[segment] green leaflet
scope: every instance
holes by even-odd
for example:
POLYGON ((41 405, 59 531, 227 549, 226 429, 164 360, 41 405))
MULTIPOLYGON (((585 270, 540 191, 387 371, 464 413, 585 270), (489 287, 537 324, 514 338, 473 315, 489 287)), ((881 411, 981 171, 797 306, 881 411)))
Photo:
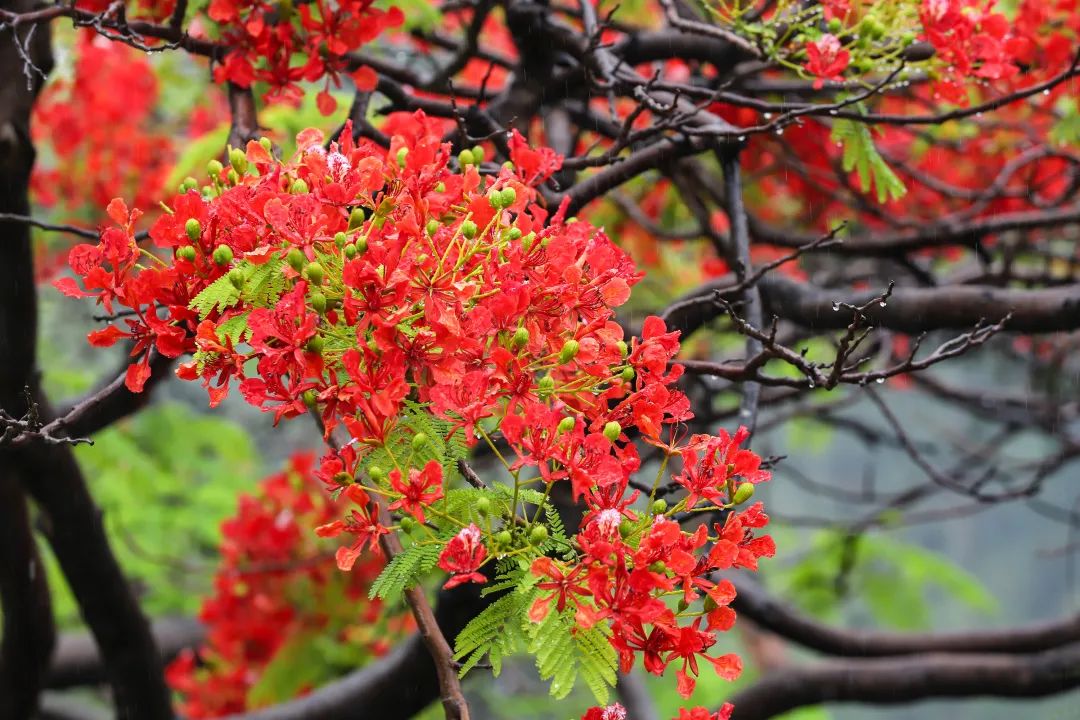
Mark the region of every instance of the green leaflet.
POLYGON ((538 671, 542 679, 551 681, 550 694, 557 699, 565 698, 572 690, 580 674, 599 704, 606 704, 609 696, 609 688, 616 683, 617 654, 608 640, 609 628, 602 622, 587 630, 577 627, 572 609, 568 608, 562 614, 553 609, 540 624, 530 623, 525 630, 530 634, 529 652, 534 655, 538 671))
POLYGON ((875 146, 869 129, 865 124, 845 119, 837 119, 833 124, 831 139, 843 144, 842 166, 846 173, 856 169, 862 192, 869 192, 872 185, 876 190, 876 196, 879 203, 898 199, 906 195, 906 187, 883 159, 875 146))
POLYGON ((395 600, 400 597, 407 588, 413 586, 421 576, 429 571, 435 566, 442 548, 442 544, 424 544, 414 543, 406 548, 386 565, 369 589, 369 599, 395 600))

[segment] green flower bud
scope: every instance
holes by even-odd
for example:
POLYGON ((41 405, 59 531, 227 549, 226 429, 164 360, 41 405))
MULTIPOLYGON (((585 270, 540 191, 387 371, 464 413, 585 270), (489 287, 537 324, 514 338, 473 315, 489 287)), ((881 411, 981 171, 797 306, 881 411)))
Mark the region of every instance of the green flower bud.
POLYGON ((231 148, 228 153, 230 165, 239 175, 243 175, 248 170, 248 161, 245 153, 242 149, 236 148, 231 148))
POLYGON ((495 541, 497 545, 504 548, 508 548, 513 542, 513 538, 510 532, 506 530, 503 530, 495 534, 495 541))
POLYGON ((834 17, 829 20, 828 25, 828 29, 830 33, 835 34, 841 30, 843 26, 841 19, 837 17, 834 17))
POLYGON ((648 569, 650 572, 663 574, 667 572, 666 564, 662 561, 656 561, 648 566, 648 569))
POLYGON ((405 168, 407 156, 409 151, 408 148, 402 147, 397 152, 396 157, 397 163, 400 168, 405 168))
POLYGON ((615 421, 610 421, 603 427, 603 434, 610 442, 614 442, 618 439, 622 432, 621 425, 615 421))
POLYGON ((432 219, 427 222, 426 227, 426 231, 430 236, 434 236, 439 229, 440 225, 436 220, 432 219))
POLYGON ((313 309, 317 312, 321 314, 326 311, 327 303, 327 298, 323 293, 316 291, 311 294, 310 298, 313 309))
POLYGON ((458 156, 459 162, 462 168, 474 164, 474 158, 473 154, 470 150, 466 149, 461 151, 458 156))
POLYGON ((324 277, 324 268, 317 262, 312 262, 307 265, 304 270, 304 275, 312 284, 317 286, 322 284, 324 277))
POLYGON ((291 185, 290 190, 290 194, 304 194, 309 192, 309 188, 305 180, 297 178, 291 185))
POLYGON ((677 604, 677 612, 681 613, 688 609, 689 605, 685 598, 686 597, 681 597, 677 604))
POLYGON ((633 533, 634 527, 633 523, 627 519, 624 518, 620 523, 618 529, 620 536, 625 539, 633 533))
POLYGON ((239 184, 240 176, 235 169, 230 167, 227 173, 227 178, 228 184, 234 186, 239 184))
POLYGON ((518 327, 512 338, 512 342, 511 343, 514 348, 520 348, 524 346, 529 342, 530 334, 527 328, 523 327, 518 327))
POLYGON ((410 534, 415 530, 418 524, 411 516, 403 516, 400 521, 399 524, 401 528, 405 533, 410 534))
POLYGON ((576 419, 573 417, 564 417, 557 426, 557 433, 562 434, 572 432, 576 424, 576 419))
POLYGON ((182 246, 176 249, 176 257, 182 260, 193 262, 196 257, 196 249, 192 246, 182 246))
POLYGON ((616 345, 622 357, 627 357, 629 350, 627 343, 621 340, 617 341, 616 345))
POLYGON ((181 185, 182 192, 187 192, 198 188, 198 181, 194 177, 188 176, 183 181, 181 185))
POLYGON ((633 367, 627 366, 622 371, 620 375, 622 379, 626 382, 632 382, 636 375, 636 373, 633 367))
POLYGON ((502 207, 507 208, 511 207, 515 203, 517 198, 516 191, 511 187, 506 187, 501 192, 501 199, 502 207))
POLYGON ((476 223, 470 220, 466 220, 461 225, 461 231, 463 236, 468 239, 471 239, 475 237, 478 230, 476 223))
POLYGON ((229 271, 228 275, 230 283, 238 290, 242 289, 246 282, 246 273, 240 267, 234 267, 229 271))
POLYGON ((348 237, 346 233, 340 231, 334 235, 334 240, 335 246, 339 248, 343 248, 348 242, 348 237))
POLYGON ((650 509, 652 515, 662 515, 667 511, 668 507, 667 501, 663 499, 657 499, 652 504, 650 509))
POLYGON ((438 193, 444 193, 446 190, 446 186, 444 182, 440 181, 435 186, 434 190, 438 193))
POLYGON ((549 537, 549 531, 544 525, 535 525, 530 532, 530 543, 535 546, 544 543, 549 537))
POLYGON ((368 243, 365 237, 362 236, 357 238, 356 242, 354 243, 359 254, 362 254, 366 252, 368 248, 368 243))
POLYGON ((706 595, 703 601, 703 608, 706 613, 711 612, 719 607, 715 600, 710 596, 706 595))
MULTIPOLYGON (((317 392, 313 389, 308 389, 303 393, 302 398, 305 405, 310 408, 315 408, 317 401, 317 392)), ((348 477, 347 473, 339 473, 339 475, 345 475, 348 477)), ((344 484, 346 483, 338 482, 338 484, 344 484)), ((337 480, 337 476, 335 476, 335 480, 337 480)))
POLYGON ((485 159, 485 150, 480 146, 478 145, 473 147, 471 151, 474 163, 478 165, 482 164, 485 159))
POLYGON ((298 248, 293 247, 289 250, 286 257, 287 263, 295 270, 300 273, 306 263, 306 258, 303 252, 298 248))
POLYGON ((530 250, 536 238, 536 232, 530 232, 522 237, 522 243, 523 247, 526 251, 530 250))
POLYGON ((545 399, 553 393, 555 388, 555 380, 549 375, 544 375, 538 382, 537 388, 540 399, 545 399))
POLYGON ((489 204, 495 209, 499 210, 503 208, 503 204, 502 195, 500 190, 493 189, 489 192, 488 197, 489 204))
POLYGON ((272 143, 269 138, 264 136, 259 139, 259 143, 268 153, 272 151, 272 143))
POLYGON ((417 451, 421 450, 428 444, 429 440, 428 436, 422 432, 418 432, 413 437, 411 442, 413 450, 417 451))
POLYGON ((508 240, 512 241, 516 241, 522 237, 522 231, 516 227, 511 227, 507 232, 506 236, 508 240))
POLYGON ((344 254, 347 259, 352 259, 356 257, 358 253, 358 247, 354 244, 347 244, 343 249, 344 254))
POLYGON ((558 359, 560 364, 567 364, 578 354, 580 347, 579 342, 575 339, 569 339, 564 344, 560 351, 558 359))
POLYGON ((745 482, 738 485, 731 502, 736 505, 740 505, 746 502, 754 495, 755 489, 754 483, 745 482))
POLYGON ((354 479, 349 473, 342 471, 343 472, 336 473, 333 478, 334 481, 337 485, 342 486, 348 485, 353 483, 354 479))
POLYGON ((362 208, 354 208, 350 214, 348 229, 353 230, 362 226, 367 218, 362 208))
POLYGON ((220 174, 224 170, 222 163, 216 159, 210 160, 207 165, 207 174, 213 179, 218 179, 220 174))
POLYGON ((189 218, 185 225, 185 231, 188 238, 193 242, 197 241, 201 235, 201 224, 196 218, 189 218))
POLYGON ((382 480, 386 477, 385 471, 379 465, 370 465, 367 471, 368 476, 374 481, 378 482, 382 480))
POLYGON ((320 336, 315 334, 308 342, 305 347, 306 350, 314 354, 321 354, 324 348, 325 340, 320 336))
POLYGON ((218 245, 213 252, 212 258, 215 263, 222 266, 229 264, 233 260, 234 256, 233 250, 226 245, 218 245))
POLYGON ((481 497, 475 502, 474 506, 480 516, 487 516, 491 510, 491 505, 490 500, 486 497, 481 497))
POLYGON ((515 167, 513 162, 509 160, 506 160, 502 165, 502 167, 508 170, 513 171, 515 167))

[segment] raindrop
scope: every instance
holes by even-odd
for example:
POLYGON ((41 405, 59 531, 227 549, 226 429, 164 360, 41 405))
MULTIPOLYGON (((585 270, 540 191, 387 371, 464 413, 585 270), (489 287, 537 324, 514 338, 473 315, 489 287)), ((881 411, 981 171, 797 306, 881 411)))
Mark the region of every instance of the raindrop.
POLYGON ((765 112, 763 116, 765 120, 770 120, 773 116, 771 112, 765 112))
POLYGON ((829 114, 834 116, 838 114, 838 110, 836 109, 830 109, 829 112, 829 114))
POLYGON ((746 140, 746 136, 745 135, 741 135, 737 137, 739 142, 743 142, 746 140))
POLYGON ((782 135, 784 131, 783 128, 777 128, 776 133, 777 136, 782 135))
POLYGON ((810 389, 813 389, 815 386, 815 384, 813 380, 809 380, 808 385, 810 389))
POLYGON ((839 303, 835 301, 832 305, 832 309, 834 312, 838 312, 840 308, 839 303))
POLYGON ((883 384, 885 381, 886 380, 882 377, 880 377, 876 379, 876 383, 879 384, 883 384))
POLYGON ((880 307, 885 308, 887 305, 888 304, 884 301, 879 302, 879 304, 880 307))
POLYGON ((1050 94, 1050 90, 1049 88, 1042 90, 1042 94, 1045 96, 1049 96, 1050 94))

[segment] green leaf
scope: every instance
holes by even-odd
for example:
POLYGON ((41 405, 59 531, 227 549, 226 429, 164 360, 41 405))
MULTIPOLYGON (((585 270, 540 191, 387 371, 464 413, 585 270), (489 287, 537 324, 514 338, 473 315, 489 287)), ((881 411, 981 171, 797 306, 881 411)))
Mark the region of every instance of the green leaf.
POLYGON ((906 187, 883 159, 875 146, 869 129, 864 123, 843 119, 839 119, 834 122, 831 137, 833 141, 842 143, 843 149, 842 166, 845 172, 857 171, 862 192, 869 192, 872 185, 876 190, 876 196, 879 203, 900 199, 906 194, 906 187))
POLYGON ((414 543, 406 548, 386 565, 369 589, 369 599, 380 598, 386 600, 398 599, 406 589, 415 585, 419 578, 435 566, 442 548, 442 543, 414 543))
POLYGON ((204 319, 215 311, 223 311, 237 303, 240 299, 240 291, 236 289, 227 274, 220 277, 205 288, 190 301, 189 308, 199 313, 200 319, 204 319))

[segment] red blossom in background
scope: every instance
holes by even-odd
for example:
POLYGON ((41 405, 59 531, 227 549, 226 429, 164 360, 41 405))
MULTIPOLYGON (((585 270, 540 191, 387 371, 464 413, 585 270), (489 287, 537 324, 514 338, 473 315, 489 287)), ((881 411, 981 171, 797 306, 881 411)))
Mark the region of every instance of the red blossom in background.
POLYGON ((818 78, 814 81, 813 87, 818 90, 823 86, 825 81, 836 81, 841 80, 841 73, 847 68, 850 58, 850 52, 842 47, 840 40, 832 34, 825 34, 817 41, 807 43, 806 48, 807 58, 806 71, 818 78))

